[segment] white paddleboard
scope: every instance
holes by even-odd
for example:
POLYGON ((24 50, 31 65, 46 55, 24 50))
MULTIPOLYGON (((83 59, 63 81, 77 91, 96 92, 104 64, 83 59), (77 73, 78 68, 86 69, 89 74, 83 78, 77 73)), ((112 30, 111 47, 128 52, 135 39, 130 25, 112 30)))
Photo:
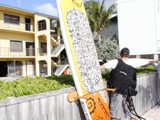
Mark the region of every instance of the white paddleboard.
POLYGON ((126 63, 134 67, 135 68, 143 66, 149 64, 150 61, 153 61, 153 59, 149 59, 135 58, 129 58, 126 63))

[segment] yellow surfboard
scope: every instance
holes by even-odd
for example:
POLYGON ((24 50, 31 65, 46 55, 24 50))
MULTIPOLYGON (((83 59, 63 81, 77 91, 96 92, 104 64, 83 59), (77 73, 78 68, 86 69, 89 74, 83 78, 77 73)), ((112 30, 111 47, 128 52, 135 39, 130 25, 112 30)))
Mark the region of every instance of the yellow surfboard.
POLYGON ((93 39, 89 24, 85 10, 82 0, 57 0, 57 4, 62 33, 66 51, 70 66, 73 76, 75 85, 79 96, 85 96, 85 99, 84 97, 80 98, 81 105, 83 109, 86 119, 87 120, 110 120, 110 114, 108 106, 108 98, 103 82, 97 55, 96 50, 93 39))

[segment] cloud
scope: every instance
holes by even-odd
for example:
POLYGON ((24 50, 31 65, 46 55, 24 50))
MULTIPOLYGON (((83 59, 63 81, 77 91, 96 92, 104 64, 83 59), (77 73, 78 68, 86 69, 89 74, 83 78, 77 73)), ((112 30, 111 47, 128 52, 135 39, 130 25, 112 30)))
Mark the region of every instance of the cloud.
POLYGON ((35 7, 35 11, 37 11, 37 12, 49 15, 54 16, 58 16, 57 8, 53 7, 54 6, 50 3, 48 3, 38 6, 35 7))

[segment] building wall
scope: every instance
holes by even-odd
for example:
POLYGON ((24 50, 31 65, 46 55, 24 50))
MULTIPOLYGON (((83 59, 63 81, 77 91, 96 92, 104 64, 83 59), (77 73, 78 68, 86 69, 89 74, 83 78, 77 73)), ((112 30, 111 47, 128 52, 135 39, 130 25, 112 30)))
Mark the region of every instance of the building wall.
POLYGON ((117 4, 118 24, 119 40, 120 48, 127 47, 130 49, 132 55, 153 53, 157 53, 159 50, 157 46, 157 33, 158 35, 157 30, 156 25, 157 27, 156 18, 156 14, 157 8, 156 10, 155 2, 158 0, 118 0, 117 4))
MULTIPOLYGON (((101 34, 102 39, 112 39, 118 38, 118 27, 117 23, 112 23, 114 24, 109 25, 109 27, 102 29, 101 34)), ((116 40, 117 40, 118 39, 116 39, 116 40)))
POLYGON ((39 15, 36 15, 34 16, 35 20, 35 25, 36 27, 39 21, 44 20, 46 23, 46 30, 39 31, 37 26, 36 28, 35 29, 35 48, 38 49, 40 48, 40 45, 41 41, 45 41, 43 40, 45 39, 47 50, 46 49, 47 53, 44 57, 40 56, 38 55, 40 55, 38 51, 36 51, 36 75, 38 75, 39 77, 41 69, 40 65, 41 61, 45 61, 47 65, 47 67, 46 65, 47 69, 46 74, 50 76, 51 74, 51 41, 50 26, 50 19, 47 18, 39 15))
POLYGON ((155 6, 156 10, 155 8, 156 19, 156 23, 157 37, 156 35, 157 39, 157 47, 159 51, 160 49, 160 1, 159 0, 155 0, 155 6))

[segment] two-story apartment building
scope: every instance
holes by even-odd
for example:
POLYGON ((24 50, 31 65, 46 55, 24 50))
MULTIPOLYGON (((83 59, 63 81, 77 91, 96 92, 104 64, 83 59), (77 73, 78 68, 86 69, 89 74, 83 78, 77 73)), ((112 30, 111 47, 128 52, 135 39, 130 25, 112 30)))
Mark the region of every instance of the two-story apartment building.
POLYGON ((51 16, 42 14, 21 9, 0 4, 0 77, 15 76, 33 76, 46 75, 50 76, 54 71, 57 75, 61 74, 63 70, 68 66, 66 65, 60 65, 61 63, 61 54, 64 50, 64 46, 61 41, 60 36, 60 25, 58 19, 58 18, 51 16), (52 23, 56 21, 57 24, 55 28, 52 23))

